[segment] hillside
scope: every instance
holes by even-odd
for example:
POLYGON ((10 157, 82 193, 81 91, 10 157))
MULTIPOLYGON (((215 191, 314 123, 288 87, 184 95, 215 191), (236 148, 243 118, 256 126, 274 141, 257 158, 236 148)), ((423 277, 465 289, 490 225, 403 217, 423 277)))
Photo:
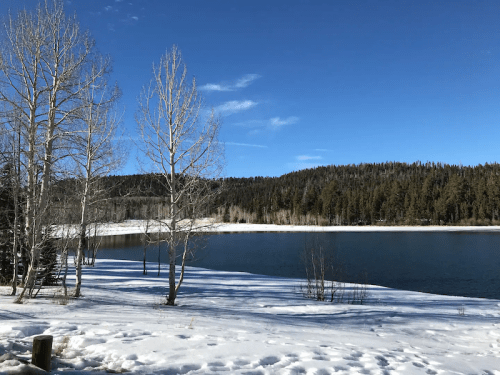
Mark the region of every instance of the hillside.
MULTIPOLYGON (((212 206, 207 208, 206 216, 217 216, 225 222, 237 222, 306 225, 490 225, 500 223, 500 165, 495 163, 468 167, 435 163, 408 163, 389 162, 377 164, 367 164, 321 167, 294 172, 278 177, 227 178, 213 182, 215 188, 223 186, 224 192, 212 206)), ((163 204, 161 197, 169 194, 155 179, 153 175, 109 176, 105 182, 111 189, 115 210, 122 212, 115 219, 143 219, 147 214, 146 206, 163 204)))

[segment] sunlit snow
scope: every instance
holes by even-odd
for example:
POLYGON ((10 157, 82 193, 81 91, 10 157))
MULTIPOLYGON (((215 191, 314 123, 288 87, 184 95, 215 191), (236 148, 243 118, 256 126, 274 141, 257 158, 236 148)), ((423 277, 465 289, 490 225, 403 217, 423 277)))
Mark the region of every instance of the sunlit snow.
POLYGON ((66 300, 53 297, 61 293, 60 287, 42 289, 39 296, 20 305, 14 304, 8 287, 0 287, 0 373, 29 373, 33 337, 42 334, 54 335, 52 373, 84 374, 89 373, 130 372, 136 374, 433 374, 500 374, 500 300, 442 296, 370 286, 368 300, 362 305, 334 304, 304 299, 301 290, 302 280, 193 268, 189 268, 175 307, 163 305, 167 282, 166 268, 157 278, 156 264, 149 264, 149 275, 142 275, 142 262, 107 260, 97 260, 96 266, 83 268, 83 298, 66 300))

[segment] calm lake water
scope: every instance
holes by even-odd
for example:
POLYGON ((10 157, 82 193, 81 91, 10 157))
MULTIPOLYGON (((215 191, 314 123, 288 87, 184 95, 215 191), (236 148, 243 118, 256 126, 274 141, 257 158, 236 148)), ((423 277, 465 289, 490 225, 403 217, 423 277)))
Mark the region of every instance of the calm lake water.
MULTIPOLYGON (((194 260, 189 265, 218 270, 247 272, 266 275, 305 278, 305 272, 302 258, 306 244, 321 246, 336 262, 344 264, 345 273, 344 282, 363 282, 401 289, 441 294, 500 299, 500 233, 482 232, 342 232, 338 233, 233 233, 201 236, 199 249, 194 260)), ((104 236, 101 247, 97 258, 143 260, 142 235, 104 236)), ((158 262, 158 246, 150 246, 147 250, 147 261, 158 262)), ((160 253, 162 263, 167 263, 167 253, 163 244, 160 253)), ((162 266, 162 272, 166 272, 166 268, 162 266)))

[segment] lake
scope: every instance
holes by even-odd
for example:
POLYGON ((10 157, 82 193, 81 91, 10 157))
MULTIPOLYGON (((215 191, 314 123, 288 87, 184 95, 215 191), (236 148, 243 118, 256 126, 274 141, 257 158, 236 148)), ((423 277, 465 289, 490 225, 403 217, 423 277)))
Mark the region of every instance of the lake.
MULTIPOLYGON (((344 282, 365 282, 400 289, 440 294, 500 299, 500 233, 492 232, 329 232, 325 233, 232 233, 203 235, 198 239, 199 247, 196 258, 188 265, 218 270, 247 272, 265 275, 304 278, 305 271, 302 259, 306 244, 322 247, 334 262, 344 264, 344 282)), ((142 235, 103 236, 98 258, 143 260, 142 235)), ((158 245, 147 248, 147 261, 158 262, 158 245)), ((167 252, 163 243, 160 253, 162 264, 167 263, 167 252)), ((167 272, 167 268, 162 265, 162 272, 167 272)))

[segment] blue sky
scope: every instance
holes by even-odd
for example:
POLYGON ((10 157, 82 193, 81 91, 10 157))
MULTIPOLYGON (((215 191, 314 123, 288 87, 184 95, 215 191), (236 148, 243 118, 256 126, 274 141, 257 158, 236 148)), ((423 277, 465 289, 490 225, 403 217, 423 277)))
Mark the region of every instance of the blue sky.
MULTIPOLYGON (((122 89, 123 127, 129 136, 136 136, 134 114, 137 108, 136 99, 151 77, 151 66, 175 43, 181 51, 190 76, 195 76, 207 106, 215 108, 224 118, 220 138, 226 145, 226 177, 277 176, 296 170, 318 166, 392 161, 413 162, 418 160, 470 165, 499 162, 500 117, 500 1, 405 1, 401 0, 375 1, 234 1, 96 0, 64 1, 67 13, 77 12, 82 27, 90 30, 101 53, 110 55, 114 63, 113 77, 122 89)), ((8 8, 33 7, 38 3, 32 0, 1 0, 0 13, 5 15, 8 8)), ((139 173, 132 145, 130 159, 122 173, 139 173)))

